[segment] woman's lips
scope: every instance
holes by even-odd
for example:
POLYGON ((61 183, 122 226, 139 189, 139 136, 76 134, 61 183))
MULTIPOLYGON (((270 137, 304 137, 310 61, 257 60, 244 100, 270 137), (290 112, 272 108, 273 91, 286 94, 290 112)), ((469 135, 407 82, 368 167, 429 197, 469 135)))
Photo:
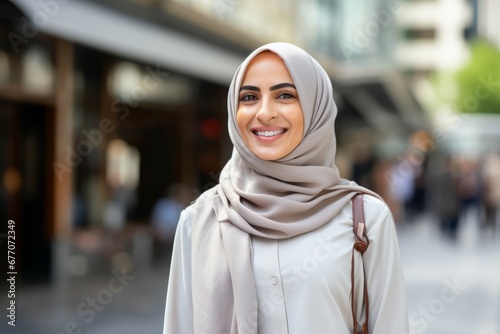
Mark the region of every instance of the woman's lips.
POLYGON ((283 129, 279 129, 281 130, 263 131, 254 131, 254 133, 258 136, 270 137, 278 135, 285 132, 287 130, 283 129))
POLYGON ((279 128, 275 129, 252 129, 251 131, 255 136, 257 140, 268 143, 276 140, 280 138, 287 130, 286 128, 279 128))

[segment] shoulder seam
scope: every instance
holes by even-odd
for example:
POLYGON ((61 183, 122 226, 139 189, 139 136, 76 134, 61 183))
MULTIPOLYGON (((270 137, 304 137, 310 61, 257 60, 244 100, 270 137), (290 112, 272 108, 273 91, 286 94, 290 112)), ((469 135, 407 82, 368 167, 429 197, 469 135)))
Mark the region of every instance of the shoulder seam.
MULTIPOLYGON (((366 226, 367 232, 367 233, 375 226, 376 226, 386 217, 387 217, 388 212, 390 212, 388 205, 384 202, 383 201, 383 205, 384 207, 376 218, 372 220, 372 219, 365 219, 367 227, 366 226)), ((365 211, 365 216, 368 218, 370 218, 368 216, 365 211)), ((365 204, 365 209, 366 211, 366 206, 365 204)))

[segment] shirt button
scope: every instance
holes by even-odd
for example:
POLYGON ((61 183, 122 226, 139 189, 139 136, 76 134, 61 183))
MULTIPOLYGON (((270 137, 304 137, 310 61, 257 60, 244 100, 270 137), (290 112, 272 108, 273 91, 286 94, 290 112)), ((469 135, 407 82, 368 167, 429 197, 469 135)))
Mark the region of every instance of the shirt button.
POLYGON ((272 277, 271 282, 274 286, 275 285, 278 283, 278 278, 276 277, 272 277))

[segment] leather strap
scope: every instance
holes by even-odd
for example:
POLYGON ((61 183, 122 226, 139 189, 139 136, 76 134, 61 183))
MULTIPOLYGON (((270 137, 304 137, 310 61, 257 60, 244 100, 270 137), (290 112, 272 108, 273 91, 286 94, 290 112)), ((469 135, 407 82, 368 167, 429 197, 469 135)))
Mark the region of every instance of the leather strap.
POLYGON ((354 284, 355 280, 354 263, 354 249, 363 255, 369 244, 369 240, 367 236, 364 212, 364 204, 363 195, 360 193, 353 197, 352 201, 353 219, 354 244, 353 246, 351 262, 351 307, 355 334, 368 334, 369 305, 367 284, 364 264, 362 265, 364 278, 363 301, 365 308, 365 319, 360 329, 357 319, 355 300, 355 291, 354 284))

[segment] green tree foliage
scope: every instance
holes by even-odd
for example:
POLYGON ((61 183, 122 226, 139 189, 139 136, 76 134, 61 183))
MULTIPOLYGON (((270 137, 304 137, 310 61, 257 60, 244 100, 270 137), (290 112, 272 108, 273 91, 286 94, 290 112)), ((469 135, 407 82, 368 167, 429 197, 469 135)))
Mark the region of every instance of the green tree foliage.
POLYGON ((471 43, 471 53, 470 58, 463 68, 456 73, 457 95, 456 94, 458 111, 466 113, 500 113, 500 51, 492 45, 484 41, 478 40, 471 43))

